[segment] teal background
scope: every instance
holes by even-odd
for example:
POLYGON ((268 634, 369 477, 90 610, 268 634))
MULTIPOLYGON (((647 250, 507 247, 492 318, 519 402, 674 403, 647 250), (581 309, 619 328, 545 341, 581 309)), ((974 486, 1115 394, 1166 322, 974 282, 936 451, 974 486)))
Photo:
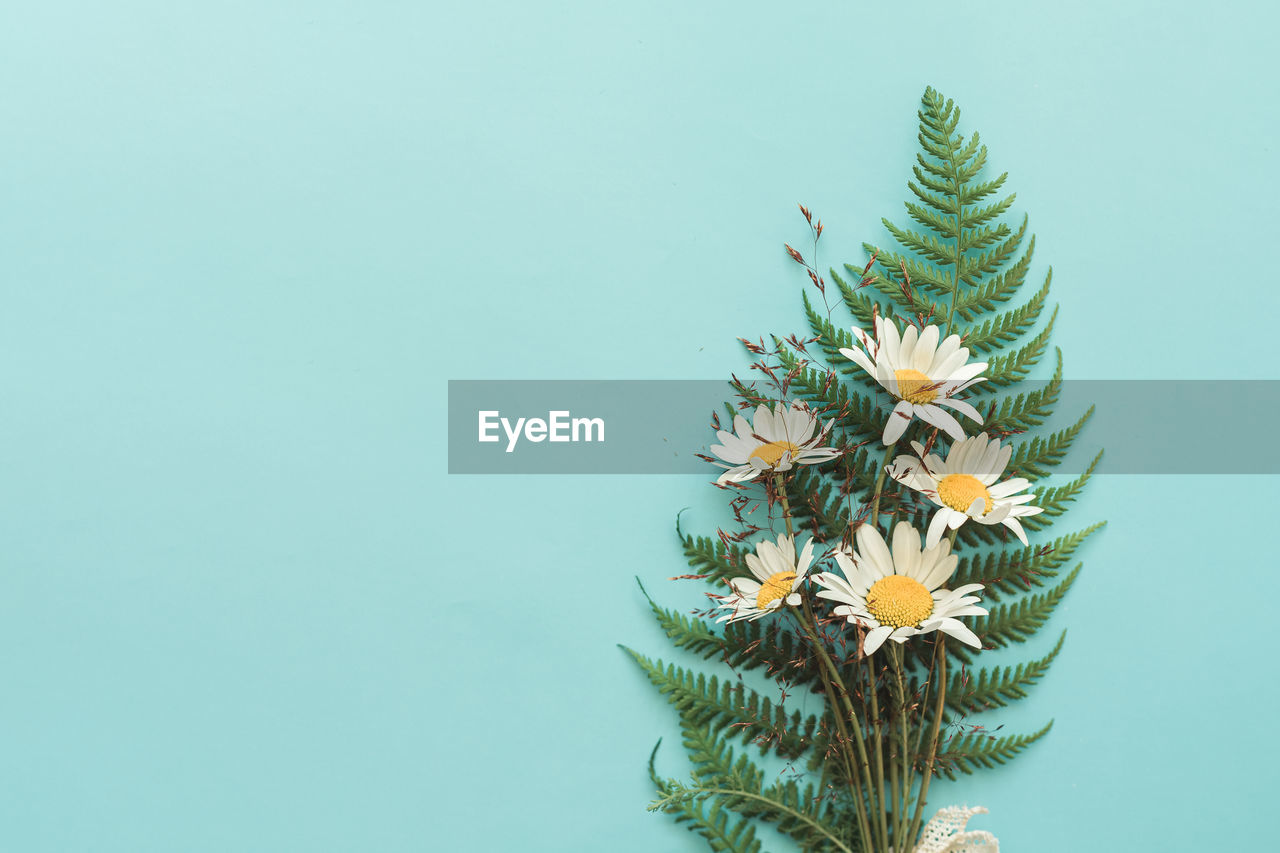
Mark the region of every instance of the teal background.
MULTIPOLYGON (((1265 252, 1277 214, 1274 13, 1266 4, 1125 2, 1060 4, 473 3, 10 3, 0 33, 0 566, 0 849, 16 851, 698 851, 702 842, 645 809, 647 751, 664 734, 663 771, 683 774, 671 712, 614 643, 667 653, 632 580, 641 576, 665 603, 696 606, 698 591, 663 580, 682 570, 671 524, 681 506, 690 527, 714 527, 720 494, 696 477, 446 477, 445 404, 447 378, 717 378, 745 363, 734 338, 800 329, 800 275, 780 245, 805 239, 797 200, 824 218, 824 263, 852 260, 904 198, 918 98, 927 83, 958 99, 1033 220, 1039 271, 1052 262, 1069 378, 1277 378, 1271 330, 1280 299, 1265 252)), ((1015 731, 1055 716, 1057 728, 1016 763, 939 792, 936 802, 980 802, 1008 851, 1193 851, 1240 848, 1268 837, 1277 758, 1268 723, 1280 695, 1273 676, 1273 477, 1101 477, 1072 516, 1111 523, 1085 550, 1086 570, 1054 622, 1071 633, 1052 674, 1024 704, 992 720, 1015 731)))

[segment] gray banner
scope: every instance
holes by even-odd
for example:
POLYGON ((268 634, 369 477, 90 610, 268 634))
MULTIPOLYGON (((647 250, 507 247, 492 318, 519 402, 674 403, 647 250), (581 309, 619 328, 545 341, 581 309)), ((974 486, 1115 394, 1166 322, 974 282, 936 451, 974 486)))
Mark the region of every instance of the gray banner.
MULTIPOLYGON (((732 389, 722 381, 683 380, 451 380, 448 385, 448 457, 450 474, 692 474, 713 478, 722 470, 697 457, 716 442, 710 418, 718 412, 723 428, 732 429, 723 402, 736 400, 732 389)), ((1071 426, 1092 405, 1096 411, 1055 473, 1072 474, 1082 472, 1100 448, 1106 449, 1098 474, 1280 474, 1280 454, 1272 437, 1280 420, 1280 380, 1076 380, 1063 383, 1054 416, 1013 443, 1071 426)), ((990 400, 1039 390, 1044 383, 1026 382, 997 393, 972 393, 966 398, 983 411, 990 400)), ((980 426, 961 420, 969 435, 982 431, 980 426)), ((886 413, 893 403, 886 393, 880 397, 886 413)))

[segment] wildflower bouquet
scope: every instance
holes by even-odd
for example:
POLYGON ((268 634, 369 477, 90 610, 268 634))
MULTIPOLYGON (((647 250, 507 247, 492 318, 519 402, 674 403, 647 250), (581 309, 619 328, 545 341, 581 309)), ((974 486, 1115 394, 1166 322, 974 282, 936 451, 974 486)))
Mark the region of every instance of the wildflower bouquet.
MULTIPOLYGON (((1027 277, 1034 245, 1025 217, 1016 227, 1003 221, 1015 197, 999 195, 1007 176, 986 177, 987 147, 957 131, 960 111, 931 88, 923 96, 917 158, 906 209, 920 231, 883 221, 899 250, 866 245, 869 262, 826 277, 799 250, 786 246, 821 298, 803 297, 812 335, 747 342, 759 380, 732 382, 737 398, 705 459, 723 468, 716 485, 732 493, 733 528, 713 538, 679 534, 696 578, 711 583, 711 608, 691 616, 648 602, 675 647, 722 666, 721 674, 705 674, 629 652, 677 709, 693 776, 686 781, 658 776, 655 749, 648 768, 658 794, 651 808, 669 813, 708 840, 713 850, 757 853, 757 824, 768 823, 805 851, 997 851, 994 835, 965 829, 976 809, 952 807, 927 815, 931 782, 1007 762, 1049 731, 992 736, 973 717, 1025 697, 1062 648, 1062 637, 1046 656, 1012 665, 981 666, 986 651, 1026 641, 1041 628, 1069 589, 1080 566, 1063 573, 1074 551, 1100 524, 1032 544, 1028 537, 1050 529, 1086 484, 1099 458, 1074 480, 1055 486, 1039 484, 1060 462, 1093 411, 1054 433, 1043 428, 1058 399, 1063 374, 1060 350, 1051 379, 1030 390, 1014 390, 1046 353, 1054 314, 1036 331, 1048 298, 1050 278, 1023 303, 1010 305, 1027 277), (832 319, 838 308, 852 315, 851 333, 832 319)), ((802 205, 816 254, 823 227, 802 205)))

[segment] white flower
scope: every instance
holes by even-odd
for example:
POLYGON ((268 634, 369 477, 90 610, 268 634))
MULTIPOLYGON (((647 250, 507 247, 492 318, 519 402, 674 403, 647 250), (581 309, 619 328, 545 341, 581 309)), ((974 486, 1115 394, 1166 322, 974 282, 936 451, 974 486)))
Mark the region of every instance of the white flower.
POLYGON ((946 529, 957 529, 970 518, 984 525, 1005 524, 1025 546, 1028 540, 1019 519, 1040 513, 1041 507, 1025 505, 1036 496, 1024 492, 1031 483, 1023 478, 1014 478, 995 484, 1007 466, 1012 452, 1012 446, 1001 446, 997 439, 989 439, 985 433, 953 443, 945 460, 934 454, 924 455, 924 447, 918 442, 911 442, 918 456, 898 455, 887 471, 893 479, 927 496, 939 507, 929 526, 925 544, 931 546, 939 542, 946 529))
POLYGON ((967 363, 969 352, 958 335, 948 336, 939 346, 940 328, 933 324, 920 331, 910 324, 900 337, 895 323, 877 315, 875 319, 875 338, 856 327, 851 331, 865 350, 842 348, 839 352, 863 368, 869 375, 899 400, 889 417, 883 435, 883 443, 890 446, 900 438, 914 416, 960 440, 965 435, 958 421, 941 407, 952 408, 980 424, 983 416, 971 405, 952 397, 982 379, 976 378, 988 365, 984 362, 967 363))
POLYGON ((820 446, 831 427, 831 420, 818 431, 818 419, 805 403, 797 401, 790 404, 780 403, 772 411, 762 403, 756 410, 753 424, 740 414, 733 419, 736 434, 723 430, 717 432, 718 443, 709 449, 724 462, 713 463, 727 469, 718 479, 718 483, 749 481, 768 471, 786 472, 795 464, 813 464, 827 461, 839 455, 839 450, 820 446))
POLYGON ((780 609, 783 604, 795 606, 801 603, 801 595, 794 590, 804 578, 813 560, 813 538, 806 543, 797 562, 794 541, 791 536, 780 535, 776 544, 770 541, 762 541, 756 547, 756 554, 745 554, 745 561, 754 578, 734 578, 728 582, 734 594, 727 596, 712 596, 721 600, 720 607, 730 609, 718 621, 754 620, 780 609))
POLYGON ((912 636, 940 630, 975 648, 982 648, 978 637, 957 617, 987 614, 973 592, 982 589, 982 584, 968 584, 951 591, 941 587, 956 571, 959 559, 950 553, 950 543, 945 541, 922 550, 919 532, 904 520, 894 527, 892 554, 879 532, 869 524, 860 525, 856 533, 857 553, 836 552, 835 558, 844 576, 832 572, 815 574, 813 581, 823 588, 816 596, 839 602, 833 612, 869 629, 863 644, 863 655, 871 655, 888 639, 902 643, 912 636))

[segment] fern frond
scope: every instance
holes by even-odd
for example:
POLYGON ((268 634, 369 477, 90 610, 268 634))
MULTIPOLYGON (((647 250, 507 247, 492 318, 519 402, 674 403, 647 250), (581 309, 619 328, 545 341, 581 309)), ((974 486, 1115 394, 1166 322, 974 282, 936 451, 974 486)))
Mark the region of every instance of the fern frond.
POLYGON ((995 398, 986 405, 986 418, 983 424, 983 430, 994 436, 1004 436, 1018 434, 1042 425, 1052 414, 1059 397, 1063 380, 1061 351, 1056 349, 1056 365, 1054 374, 1043 386, 1034 390, 995 398))
MULTIPOLYGON (((646 597, 660 626, 675 645, 708 660, 717 659, 736 671, 762 670, 766 675, 792 684, 809 684, 818 679, 816 664, 803 650, 800 640, 775 624, 762 624, 758 622, 734 622, 726 625, 720 635, 704 620, 658 606, 645 592, 646 597)), ((630 655, 635 653, 623 647, 630 655)))
POLYGON ((1011 194, 1003 199, 980 208, 969 208, 965 214, 965 226, 971 228, 980 227, 996 219, 1008 211, 1016 199, 1016 194, 1011 194))
POLYGON ((1081 475, 1069 483, 1058 487, 1041 487, 1034 490, 1036 497, 1034 503, 1043 510, 1040 514, 1020 519, 1029 530, 1041 530, 1051 525, 1054 519, 1062 515, 1067 509, 1069 504, 1075 500, 1093 475, 1103 455, 1100 451, 1081 475))
POLYGON ((1052 721, 1032 734, 995 737, 979 731, 951 739, 939 754, 937 768, 940 773, 953 781, 958 773, 969 774, 980 768, 990 768, 1005 763, 1049 732, 1053 725, 1052 721))
MULTIPOLYGON (((1015 642, 1023 642, 1029 639, 1049 618, 1078 576, 1081 566, 1077 566, 1055 585, 1044 592, 1025 596, 1018 600, 1000 604, 990 609, 989 614, 977 623, 975 631, 986 647, 1003 647, 1015 642)), ((958 647, 954 650, 957 656, 964 659, 969 655, 965 649, 958 647)))
POLYGON ((1007 477, 1022 477, 1032 480, 1047 476, 1051 473, 1050 469, 1058 464, 1070 449, 1079 433, 1095 412, 1095 406, 1091 406, 1075 423, 1047 437, 1034 436, 1031 440, 1022 442, 1016 445, 1007 468, 1007 477))
POLYGON ((630 649, 625 649, 640 666, 662 695, 692 724, 707 727, 715 726, 738 734, 744 743, 754 743, 764 751, 774 751, 788 760, 802 755, 812 742, 819 720, 813 715, 806 716, 797 711, 788 714, 785 709, 742 684, 694 672, 681 667, 652 660, 630 649))
POLYGON ((813 796, 812 788, 803 791, 794 783, 780 782, 767 788, 763 786, 763 773, 749 761, 736 756, 729 746, 707 728, 685 720, 682 725, 686 746, 694 760, 696 770, 692 786, 673 780, 658 780, 659 799, 650 805, 650 810, 670 811, 692 801, 714 800, 746 818, 754 818, 774 824, 777 830, 793 838, 807 850, 853 852, 853 847, 832 830, 829 801, 813 796))
POLYGON ((749 819, 736 817, 719 800, 677 796, 684 786, 661 778, 656 774, 655 761, 657 752, 661 745, 660 739, 651 753, 648 765, 649 775, 660 798, 676 795, 662 810, 673 815, 677 824, 686 824, 689 830, 703 837, 715 853, 761 853, 762 845, 756 838, 755 828, 749 819))
POLYGON ((1028 221, 1025 216, 1020 228, 994 248, 974 255, 966 255, 962 261, 959 279, 963 283, 969 285, 977 284, 983 278, 1001 267, 1017 250, 1025 235, 1028 221))
POLYGON ((1065 630, 1051 651, 1039 659, 1011 666, 980 669, 975 677, 973 673, 963 670, 952 675, 950 679, 946 697, 946 704, 949 710, 958 714, 975 713, 1007 705, 1011 702, 1026 697, 1028 688, 1042 677, 1061 650, 1066 636, 1065 630))
POLYGON ((956 573, 951 582, 955 586, 973 583, 984 584, 983 597, 998 602, 1003 596, 1025 592, 1034 587, 1039 587, 1054 578, 1084 540, 1106 524, 1098 522, 1081 530, 1060 536, 1048 545, 1034 545, 961 557, 956 573))
MULTIPOLYGON (((906 202, 905 206, 911 218, 924 227, 941 235, 945 238, 952 240, 960 239, 963 233, 955 216, 943 216, 933 210, 911 202, 906 202)), ((917 172, 917 178, 921 177, 917 172)))
POLYGON ((703 536, 686 535, 678 532, 682 539, 686 560, 695 573, 708 575, 711 580, 726 580, 742 575, 745 567, 744 556, 744 549, 734 546, 728 546, 721 540, 703 536))
POLYGON ((978 389, 983 390, 1008 386, 1025 378, 1033 366, 1037 363, 1047 347, 1049 338, 1056 320, 1057 312, 1056 307, 1043 330, 1020 349, 992 360, 984 374, 986 382, 979 384, 978 389))
POLYGON ((935 237, 910 230, 899 228, 885 218, 883 224, 900 244, 921 256, 939 265, 955 264, 959 260, 954 243, 943 242, 935 237))
POLYGON ((877 265, 882 272, 875 275, 872 285, 883 294, 892 298, 895 303, 908 314, 916 314, 920 309, 919 304, 908 298, 902 287, 895 279, 905 266, 911 282, 915 299, 927 298, 927 293, 938 295, 950 295, 954 280, 951 273, 907 255, 874 246, 870 244, 864 244, 864 249, 870 256, 877 255, 877 265), (926 295, 919 292, 926 291, 926 295))
POLYGON ((1021 306, 988 319, 979 327, 969 330, 964 337, 964 345, 972 352, 988 352, 1000 345, 1014 340, 1026 332, 1036 323, 1049 292, 1051 276, 1047 276, 1044 285, 1028 302, 1021 306))
MULTIPOLYGON (((874 316, 877 311, 883 316, 891 316, 892 308, 886 308, 867 294, 862 286, 857 287, 847 282, 834 268, 829 270, 829 274, 841 294, 842 300, 859 325, 865 329, 872 329, 874 316)), ((845 263, 845 268, 852 279, 861 282, 862 278, 862 270, 845 263)))
POLYGON ((968 292, 963 292, 957 297, 956 315, 969 322, 982 313, 996 310, 999 305, 1009 301, 1023 284, 1033 256, 1035 245, 1035 235, 1031 236, 1028 247, 1019 260, 998 275, 968 292))

